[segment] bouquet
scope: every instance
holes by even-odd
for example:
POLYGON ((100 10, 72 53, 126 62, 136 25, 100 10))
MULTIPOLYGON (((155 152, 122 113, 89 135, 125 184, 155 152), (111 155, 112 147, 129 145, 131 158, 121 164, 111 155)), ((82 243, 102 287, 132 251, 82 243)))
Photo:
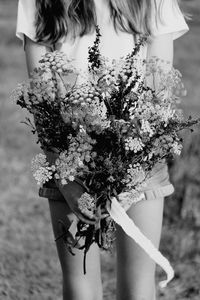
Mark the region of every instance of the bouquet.
POLYGON ((125 212, 132 204, 145 198, 141 191, 154 166, 158 163, 181 153, 182 145, 182 139, 179 135, 180 131, 198 123, 200 119, 194 120, 190 117, 185 121, 182 111, 178 107, 180 97, 186 93, 181 80, 181 75, 179 71, 168 66, 168 63, 155 57, 148 61, 142 60, 140 56, 140 49, 146 41, 146 36, 140 39, 131 53, 119 60, 108 61, 99 51, 100 33, 97 27, 97 35, 93 47, 89 48, 88 65, 88 71, 82 74, 73 64, 73 60, 68 60, 64 53, 56 51, 46 54, 41 58, 39 66, 35 69, 29 82, 19 86, 15 95, 15 102, 34 116, 34 124, 29 117, 25 123, 32 127, 32 132, 37 134, 41 148, 56 153, 57 157, 54 164, 49 163, 45 154, 39 154, 33 159, 32 166, 33 174, 38 184, 42 185, 52 179, 59 180, 64 185, 77 179, 84 183, 87 190, 78 201, 81 211, 97 218, 97 225, 90 225, 79 221, 77 225, 76 239, 82 238, 85 242, 81 248, 85 250, 85 257, 92 243, 96 242, 101 249, 110 249, 113 240, 116 222, 120 224, 127 233, 134 238, 147 253, 168 272, 168 282, 173 276, 173 271, 167 260, 155 249, 151 243, 128 218, 125 212), (137 231, 128 233, 132 225, 137 231), (102 215, 104 211, 109 212, 103 219, 102 215))

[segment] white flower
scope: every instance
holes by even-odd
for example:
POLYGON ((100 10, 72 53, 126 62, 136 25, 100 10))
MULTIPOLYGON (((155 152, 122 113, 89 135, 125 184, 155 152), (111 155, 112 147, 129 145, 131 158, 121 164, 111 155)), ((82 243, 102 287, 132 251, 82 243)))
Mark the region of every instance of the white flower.
POLYGON ((170 104, 169 106, 168 104, 168 107, 163 106, 162 108, 161 106, 157 112, 159 116, 161 119, 165 124, 166 125, 168 124, 169 120, 170 119, 174 116, 175 112, 176 111, 172 109, 170 104))
POLYGON ((126 139, 125 142, 125 149, 128 151, 134 151, 134 153, 136 153, 141 150, 142 150, 145 145, 143 144, 141 139, 140 138, 136 138, 130 137, 126 139))
POLYGON ((102 130, 109 127, 110 126, 110 122, 107 117, 107 108, 104 102, 99 100, 99 98, 95 97, 91 103, 89 105, 87 109, 87 116, 86 121, 87 125, 92 125, 94 128, 97 124, 101 129, 102 127, 102 130))
POLYGON ((154 131, 151 127, 150 123, 146 120, 141 120, 141 131, 145 133, 149 133, 149 135, 151 138, 154 134, 154 131))
POLYGON ((129 189, 133 188, 138 185, 142 183, 144 181, 145 177, 145 172, 139 163, 131 165, 130 163, 128 170, 127 168, 127 173, 126 177, 123 181, 129 189))
POLYGON ((36 157, 32 159, 31 165, 32 173, 33 171, 33 176, 37 182, 38 185, 41 185, 48 181, 52 178, 55 171, 55 167, 54 165, 50 166, 44 154, 40 153, 41 154, 36 155, 36 157))
POLYGON ((66 185, 68 183, 66 179, 62 179, 61 181, 62 185, 66 185))
POLYGON ((38 186, 39 185, 45 184, 43 183, 50 181, 48 180, 52 179, 52 174, 53 174, 50 168, 50 170, 47 168, 41 167, 33 173, 33 176, 37 182, 38 186))
POLYGON ((75 179, 75 177, 71 175, 70 177, 69 175, 69 181, 74 181, 75 179))
POLYGON ((172 145, 172 150, 174 154, 179 155, 180 155, 183 147, 180 143, 179 145, 177 141, 175 141, 172 145))
POLYGON ((79 131, 75 137, 71 135, 68 136, 69 144, 68 150, 61 152, 58 158, 55 163, 56 167, 56 171, 58 175, 61 180, 62 184, 66 184, 69 181, 74 181, 75 177, 76 176, 83 173, 88 171, 87 163, 89 163, 95 155, 95 152, 92 151, 95 140, 91 139, 91 138, 87 133, 83 127, 84 126, 79 126, 79 131))
POLYGON ((86 193, 83 193, 81 197, 78 200, 78 207, 82 213, 87 215, 88 216, 92 218, 93 216, 94 218, 95 207, 96 209, 95 199, 89 194, 85 192, 86 193))

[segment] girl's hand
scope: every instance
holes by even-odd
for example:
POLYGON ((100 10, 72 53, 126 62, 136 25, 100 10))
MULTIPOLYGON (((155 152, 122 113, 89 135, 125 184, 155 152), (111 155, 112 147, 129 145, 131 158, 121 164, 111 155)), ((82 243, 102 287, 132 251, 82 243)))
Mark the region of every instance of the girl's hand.
POLYGON ((73 213, 83 222, 87 224, 95 225, 97 221, 97 219, 95 215, 92 219, 89 213, 88 215, 87 212, 82 213, 78 206, 78 200, 86 190, 85 188, 75 181, 69 183, 63 186, 60 180, 55 180, 56 184, 66 201, 73 213))
MULTIPOLYGON (((102 212, 100 213, 95 216, 95 214, 92 218, 90 213, 86 211, 82 212, 81 211, 78 205, 78 201, 82 194, 86 192, 86 188, 85 188, 80 184, 75 181, 69 183, 65 185, 62 184, 60 180, 55 180, 55 182, 60 191, 65 199, 68 205, 74 214, 83 222, 88 224, 95 225, 99 220, 104 218, 108 216, 108 213, 104 210, 100 211, 102 212)), ((56 159, 60 156, 59 155, 56 150, 57 149, 53 149, 54 152, 45 151, 45 154, 49 163, 54 164, 56 159)))

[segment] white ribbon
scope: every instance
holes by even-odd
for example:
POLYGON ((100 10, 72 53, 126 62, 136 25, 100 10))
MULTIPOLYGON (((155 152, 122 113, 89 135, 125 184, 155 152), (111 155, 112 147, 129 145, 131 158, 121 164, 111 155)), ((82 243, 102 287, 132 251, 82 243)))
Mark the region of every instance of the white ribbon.
POLYGON ((117 224, 121 226, 125 233, 129 236, 148 254, 157 264, 161 266, 166 273, 167 275, 167 279, 159 283, 159 286, 162 288, 166 287, 169 282, 173 279, 174 275, 174 271, 168 260, 161 254, 153 244, 139 229, 134 223, 132 219, 128 216, 124 209, 116 199, 117 198, 112 198, 111 207, 110 205, 109 213, 112 218, 117 224))

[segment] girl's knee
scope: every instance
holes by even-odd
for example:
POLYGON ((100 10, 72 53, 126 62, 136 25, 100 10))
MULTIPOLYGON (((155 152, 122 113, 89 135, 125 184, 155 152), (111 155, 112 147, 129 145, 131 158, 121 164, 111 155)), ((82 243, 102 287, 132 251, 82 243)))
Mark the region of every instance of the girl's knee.
POLYGON ((118 278, 117 287, 118 300, 155 300, 155 276, 153 271, 149 272, 148 271, 146 272, 135 272, 134 274, 130 272, 130 276, 129 277, 127 273, 123 278, 118 278))
POLYGON ((86 274, 83 273, 83 252, 77 249, 75 251, 75 256, 63 252, 60 258, 62 268, 63 278, 63 295, 64 295, 63 299, 71 300, 102 300, 102 285, 100 273, 100 264, 98 255, 95 253, 95 249, 90 249, 87 260, 87 265, 86 274))
POLYGON ((56 243, 58 254, 62 270, 63 276, 63 300, 102 300, 102 289, 100 273, 100 256, 98 247, 96 245, 92 245, 87 255, 87 271, 85 276, 83 273, 83 251, 73 247, 75 242, 74 237, 68 229, 71 225, 73 221, 76 221, 76 216, 71 212, 68 209, 64 203, 50 201, 50 208, 55 238, 57 238, 56 243))
POLYGON ((101 285, 95 284, 92 285, 91 282, 86 279, 82 276, 74 277, 76 276, 69 276, 63 277, 63 299, 66 300, 102 300, 103 298, 101 285))
POLYGON ((141 284, 137 287, 136 287, 134 292, 133 295, 135 297, 129 299, 132 300, 155 300, 155 283, 150 281, 151 282, 141 282, 141 284))
POLYGON ((141 288, 143 289, 138 289, 126 290, 125 292, 119 293, 118 294, 117 300, 156 300, 155 290, 153 287, 151 291, 145 290, 145 287, 141 288))

